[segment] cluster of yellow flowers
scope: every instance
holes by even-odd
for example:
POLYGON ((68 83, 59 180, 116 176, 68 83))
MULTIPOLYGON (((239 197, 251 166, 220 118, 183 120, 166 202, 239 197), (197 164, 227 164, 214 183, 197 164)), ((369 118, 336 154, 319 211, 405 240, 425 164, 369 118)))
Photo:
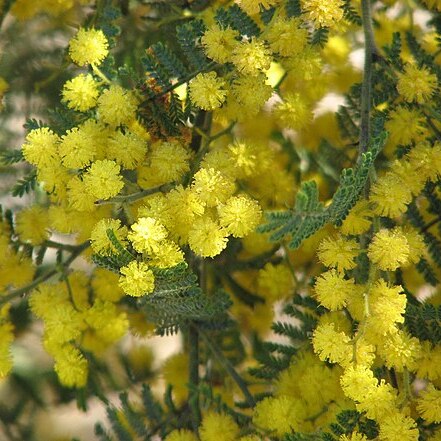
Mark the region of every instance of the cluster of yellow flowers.
MULTIPOLYGON (((207 58, 207 67, 183 79, 170 78, 170 91, 151 77, 132 88, 109 70, 112 43, 95 20, 93 26, 80 28, 70 40, 66 54, 77 72, 62 87, 60 100, 74 120, 64 131, 44 124, 28 132, 21 149, 24 159, 34 168, 40 197, 0 225, 0 287, 6 294, 0 308, 0 377, 12 371, 11 345, 14 339, 9 300, 29 292, 29 309, 43 325, 43 347, 53 358, 60 384, 72 388, 87 388, 92 357, 100 357, 127 333, 145 335, 152 327, 139 307, 145 299, 154 298, 161 274, 172 268, 190 265, 208 299, 225 289, 231 298, 230 318, 237 323, 241 339, 215 334, 229 348, 240 346, 242 365, 226 358, 217 365, 223 353, 201 338, 202 356, 196 363, 208 361, 203 373, 229 413, 210 403, 201 405, 202 416, 182 425, 174 421, 163 434, 166 441, 252 441, 283 438, 290 433, 311 435, 331 430, 341 411, 358 411, 362 418, 373 420, 379 441, 437 441, 441 436, 441 345, 415 337, 405 318, 410 306, 418 304, 425 295, 433 306, 441 304, 439 291, 432 292, 416 269, 422 262, 435 267, 434 279, 441 274, 432 245, 441 242, 439 223, 441 163, 441 131, 437 97, 440 59, 436 31, 426 38, 410 16, 416 6, 393 0, 378 2, 385 8, 373 8, 376 71, 375 108, 370 113, 383 116, 389 139, 363 193, 338 228, 326 226, 304 241, 298 250, 290 250, 283 238, 278 244, 256 230, 264 224, 264 211, 297 210, 296 190, 304 180, 315 180, 326 211, 341 168, 356 163, 359 113, 352 85, 363 79, 352 55, 361 45, 354 18, 370 1, 316 0, 218 0, 216 6, 231 6, 250 19, 247 32, 214 18, 212 6, 203 12, 186 10, 183 19, 203 18, 205 26, 194 43, 207 58), (300 297, 299 315, 314 324, 305 332, 292 323, 285 325, 296 336, 283 354, 288 360, 269 383, 257 381, 244 372, 268 335, 275 316, 279 319, 292 296, 300 297), (150 123, 149 101, 169 112, 177 87, 188 113, 172 135, 150 123), (394 51, 381 48, 392 43, 393 31, 414 33, 427 54, 422 62, 409 40, 393 64, 388 59, 394 51), (323 107, 323 98, 348 92, 348 107, 340 111, 338 119, 323 107), (51 247, 60 253, 53 271, 41 274, 35 262, 51 247), (251 396, 249 409, 239 409, 238 420, 247 421, 242 428, 234 418, 235 400, 241 394, 251 396), (81 254, 92 270, 71 270, 68 265, 81 254), (122 254, 125 263, 112 270, 95 267, 92 262, 115 262, 122 254), (58 235, 71 235, 73 245, 55 242, 58 235), (328 36, 323 46, 313 42, 316 35, 328 36), (379 104, 381 87, 389 101, 379 104), (223 378, 222 368, 232 375, 232 381, 223 378), (391 84, 383 84, 379 71, 391 84)), ((182 352, 170 356, 160 367, 161 379, 172 387, 169 398, 188 415, 194 411, 191 354, 182 352)), ((87 1, 45 0, 38 6, 27 0, 17 0, 10 11, 19 19, 29 19, 39 12, 71 18, 87 1)), ((339 441, 367 441, 361 427, 339 434, 339 441)), ((152 356, 139 350, 130 362, 142 373, 139 361, 152 356)), ((440 1, 423 0, 430 10, 441 10, 440 1)), ((0 77, 0 100, 9 87, 0 77)), ((299 215, 306 224, 310 213, 300 209, 299 215)), ((290 225, 281 230, 290 234, 290 225)))

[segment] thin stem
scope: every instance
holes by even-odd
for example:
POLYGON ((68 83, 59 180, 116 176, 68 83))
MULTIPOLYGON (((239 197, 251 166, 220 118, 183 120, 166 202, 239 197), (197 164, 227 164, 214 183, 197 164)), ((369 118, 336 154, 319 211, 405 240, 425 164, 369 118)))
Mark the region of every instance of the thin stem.
POLYGON ((362 87, 361 106, 361 117, 360 130, 359 151, 360 155, 368 150, 370 139, 370 133, 371 129, 370 124, 370 117, 372 101, 372 82, 373 58, 377 52, 374 39, 372 25, 371 5, 370 0, 362 0, 362 19, 365 42, 365 51, 364 70, 362 87))
POLYGON ((107 200, 99 200, 95 202, 95 205, 100 205, 117 203, 122 204, 133 202, 143 198, 150 195, 160 192, 165 192, 171 189, 175 186, 175 183, 165 183, 167 184, 162 184, 158 186, 147 189, 134 193, 127 195, 119 195, 107 200))
POLYGON ((197 328, 192 323, 189 327, 188 336, 189 360, 189 382, 190 386, 189 391, 189 404, 191 409, 192 419, 192 423, 194 431, 197 431, 201 419, 199 403, 199 393, 198 389, 199 381, 199 333, 197 328))
POLYGON ((424 232, 431 228, 434 225, 440 221, 441 221, 441 216, 439 216, 433 219, 433 220, 429 222, 425 225, 424 226, 421 230, 421 232, 424 232))
POLYGON ((97 75, 104 83, 108 84, 111 84, 111 82, 104 74, 95 64, 91 64, 92 69, 96 76, 97 75))
MULTIPOLYGON (((1 297, 0 301, 0 305, 2 305, 13 299, 22 295, 38 286, 40 284, 51 278, 59 272, 59 268, 56 266, 50 270, 36 278, 36 279, 29 284, 21 288, 16 289, 1 297)), ((67 268, 85 249, 89 247, 90 243, 87 241, 80 245, 78 245, 69 258, 62 264, 63 268, 67 268)))
POLYGON ((256 401, 250 392, 246 383, 243 379, 237 372, 234 367, 231 363, 222 353, 222 352, 213 341, 212 339, 209 339, 207 335, 202 331, 200 331, 200 334, 203 339, 205 343, 212 353, 217 359, 222 366, 235 382, 242 392, 247 402, 250 407, 254 407, 256 405, 256 401))

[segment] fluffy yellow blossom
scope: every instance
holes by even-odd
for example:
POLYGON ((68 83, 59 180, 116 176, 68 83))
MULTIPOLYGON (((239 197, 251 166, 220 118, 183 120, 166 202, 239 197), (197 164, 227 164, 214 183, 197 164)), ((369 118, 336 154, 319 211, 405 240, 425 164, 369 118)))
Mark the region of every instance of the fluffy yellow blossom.
POLYGON ((68 193, 67 195, 69 208, 76 210, 80 212, 92 212, 95 208, 94 202, 96 198, 86 190, 86 183, 78 177, 75 176, 68 182, 67 187, 68 193))
POLYGON ((409 225, 402 226, 402 230, 407 240, 409 247, 409 259, 408 257, 409 264, 416 264, 424 254, 426 249, 423 236, 421 234, 420 235, 416 229, 409 225))
POLYGON ((302 421, 302 417, 304 413, 304 409, 300 400, 286 396, 275 397, 277 398, 268 397, 259 402, 254 409, 253 423, 260 428, 274 432, 279 437, 283 437, 284 434, 299 430, 299 427, 302 421))
POLYGON ((236 173, 239 178, 243 178, 247 177, 252 176, 256 169, 258 160, 254 146, 248 143, 237 140, 232 144, 227 147, 227 151, 236 169, 236 173))
POLYGON ((167 358, 162 366, 162 374, 166 383, 172 385, 174 398, 178 403, 182 403, 188 396, 188 379, 189 375, 188 370, 189 362, 187 353, 177 353, 167 358))
POLYGON ((425 421, 429 423, 441 423, 441 391, 437 390, 431 383, 425 390, 421 392, 419 397, 417 401, 417 408, 418 412, 425 421))
POLYGON ((52 166, 58 159, 58 145, 60 138, 50 129, 46 127, 35 129, 29 132, 22 147, 23 155, 28 162, 38 167, 43 167, 52 166))
POLYGON ((308 18, 313 21, 316 27, 334 27, 343 17, 343 8, 344 4, 342 0, 329 0, 325 1, 319 0, 301 0, 302 9, 307 13, 308 18))
POLYGON ((131 242, 135 250, 141 253, 145 252, 150 253, 155 252, 159 247, 162 241, 167 237, 168 233, 164 226, 153 218, 149 217, 141 217, 138 221, 131 226, 131 230, 127 237, 131 242))
POLYGON ((356 240, 350 240, 339 236, 335 238, 325 238, 320 244, 318 250, 318 257, 323 264, 329 267, 335 267, 338 272, 351 269, 356 266, 355 258, 358 254, 358 246, 356 240))
POLYGON ((357 235, 365 233, 370 228, 371 224, 371 219, 374 215, 373 211, 369 208, 369 202, 365 200, 359 200, 351 210, 343 222, 341 226, 341 232, 346 235, 357 235))
MULTIPOLYGON (((273 91, 272 87, 266 83, 266 78, 264 74, 261 74, 253 77, 247 76, 240 76, 233 81, 230 98, 234 98, 240 112, 247 116, 252 116, 257 114, 272 95, 273 91)), ((242 119, 240 114, 236 117, 240 120, 242 119)))
POLYGON ((304 128, 312 119, 312 112, 310 106, 302 96, 298 93, 290 93, 285 96, 283 100, 276 105, 274 109, 274 115, 281 123, 284 126, 297 130, 304 128))
POLYGON ((96 297, 106 301, 115 302, 119 301, 124 295, 124 293, 118 285, 118 275, 106 269, 102 268, 96 268, 93 273, 93 277, 91 281, 91 285, 94 291, 96 297))
POLYGON ((437 180, 441 173, 441 144, 437 142, 432 146, 428 143, 423 142, 417 144, 407 155, 410 165, 410 167, 416 169, 423 176, 423 180, 429 179, 433 181, 437 180))
POLYGON ((256 76, 263 70, 269 69, 271 61, 270 52, 265 46, 263 42, 254 37, 251 40, 242 42, 234 47, 231 60, 241 74, 247 75, 256 76))
POLYGON ((99 92, 97 85, 91 74, 81 74, 76 77, 66 82, 63 87, 62 93, 63 101, 66 102, 69 108, 83 112, 95 107, 99 92))
POLYGON ((417 374, 418 378, 427 379, 432 381, 436 380, 441 379, 441 346, 437 345, 433 346, 430 342, 422 342, 422 347, 421 356, 418 362, 417 374))
POLYGON ((210 412, 203 417, 201 425, 199 429, 199 433, 201 441, 236 441, 239 433, 239 427, 230 415, 210 412))
POLYGON ((269 9, 272 6, 276 5, 280 0, 235 0, 235 4, 236 2, 247 14, 252 15, 259 13, 261 7, 265 9, 269 9))
POLYGON ((437 78, 435 74, 431 73, 429 69, 425 67, 418 68, 415 64, 407 64, 403 73, 399 74, 399 77, 397 85, 397 89, 400 95, 408 102, 415 102, 419 104, 422 104, 428 101, 435 91, 437 86, 437 78))
POLYGON ((333 311, 340 309, 346 306, 346 302, 350 294, 354 289, 355 284, 353 279, 346 280, 335 270, 331 269, 317 278, 314 288, 317 298, 322 305, 333 311))
POLYGON ((263 36, 268 42, 273 52, 278 53, 283 56, 290 56, 301 52, 306 47, 308 36, 308 31, 303 25, 302 21, 298 18, 283 19, 283 18, 278 17, 272 21, 268 27, 264 31, 263 36))
POLYGON ((327 324, 320 324, 314 331, 312 340, 314 351, 322 361, 328 360, 332 363, 338 363, 342 365, 347 365, 352 357, 352 347, 350 344, 350 338, 343 332, 336 331, 333 323, 327 324))
POLYGON ((389 113, 388 118, 385 124, 385 127, 389 134, 388 141, 394 145, 406 145, 416 141, 420 141, 426 137, 428 133, 424 118, 418 110, 414 109, 409 109, 403 106, 400 106, 393 110, 389 113))
POLYGON ((222 175, 220 172, 212 168, 207 169, 202 167, 194 176, 192 187, 192 189, 201 201, 209 207, 212 207, 225 202, 231 197, 235 190, 235 185, 234 181, 227 177, 222 175))
POLYGON ((187 148, 186 148, 177 141, 172 141, 168 142, 159 142, 152 145, 151 152, 148 158, 150 162, 149 167, 145 170, 152 176, 146 176, 141 183, 143 187, 147 184, 152 185, 158 185, 174 181, 179 181, 186 172, 190 169, 189 164, 190 154, 187 148))
POLYGON ((370 310, 370 315, 367 320, 367 332, 368 338, 374 339, 373 343, 378 343, 377 336, 383 339, 384 335, 395 330, 395 323, 404 323, 404 314, 407 302, 406 297, 402 292, 401 286, 388 286, 384 280, 379 279, 370 290, 369 298, 370 310))
POLYGON ((254 230, 260 222, 262 214, 259 204, 254 200, 246 196, 233 196, 227 200, 225 204, 218 206, 219 222, 222 227, 225 227, 229 234, 233 235, 235 237, 243 237, 254 230))
POLYGON ((98 99, 98 113, 100 121, 101 121, 112 126, 118 126, 123 124, 128 125, 135 117, 138 102, 132 92, 124 89, 118 85, 112 84, 109 88, 104 91, 98 99))
POLYGON ((408 242, 406 237, 401 229, 397 227, 392 230, 384 229, 381 230, 375 234, 368 248, 368 256, 371 262, 375 263, 379 269, 386 271, 394 271, 399 267, 404 265, 408 262, 410 250, 408 242))
POLYGON ((49 238, 48 225, 49 227, 49 220, 47 211, 39 206, 36 205, 26 208, 17 213, 16 218, 16 231, 22 241, 29 242, 33 245, 38 245, 40 244, 49 238))
POLYGON ((127 266, 120 269, 121 276, 119 280, 119 286, 123 289, 126 294, 136 297, 139 297, 143 295, 150 294, 154 289, 154 277, 153 273, 144 262, 131 261, 127 266))
POLYGON ((183 252, 175 242, 168 240, 166 240, 161 242, 160 246, 156 249, 153 256, 151 256, 151 265, 161 268, 167 268, 172 267, 184 261, 184 256, 183 252))
POLYGON ((95 145, 82 129, 82 128, 75 127, 63 134, 59 147, 59 152, 62 159, 62 162, 65 167, 74 169, 81 168, 90 164, 94 160, 96 152, 95 145))
POLYGON ((340 380, 342 388, 346 396, 355 401, 362 401, 376 389, 378 381, 369 367, 357 364, 359 365, 352 365, 346 368, 340 380))
POLYGON ((70 40, 69 47, 69 55, 74 62, 80 66, 84 66, 88 64, 92 64, 99 65, 108 54, 108 42, 104 34, 101 30, 81 28, 74 37, 70 40))
POLYGON ((419 437, 419 432, 414 421, 411 417, 403 415, 400 413, 396 412, 384 418, 380 423, 380 428, 379 439, 386 441, 418 441, 419 437))
POLYGON ((294 279, 288 267, 283 264, 275 265, 271 263, 266 263, 263 269, 259 270, 257 281, 258 287, 258 292, 270 301, 274 302, 274 301, 292 296, 294 288, 294 279))
POLYGON ((204 34, 201 39, 202 44, 205 52, 208 57, 219 63, 224 63, 228 61, 235 46, 238 42, 237 37, 239 36, 239 32, 228 27, 224 29, 216 25, 212 25, 204 34))
POLYGON ((204 216, 196 220, 189 231, 188 242, 191 249, 200 256, 205 257, 213 257, 217 255, 226 247, 228 240, 226 230, 220 227, 218 223, 209 217, 204 216))
POLYGON ((114 246, 109 239, 107 234, 107 230, 112 230, 120 243, 124 244, 127 233, 127 228, 124 226, 121 227, 121 221, 116 219, 101 219, 95 226, 92 231, 91 236, 91 246, 95 253, 103 255, 109 255, 117 252, 114 246))
POLYGON ((98 160, 93 163, 90 168, 84 176, 84 182, 87 192, 97 199, 108 199, 118 194, 124 186, 120 172, 120 166, 113 161, 107 160, 98 160))
POLYGON ((412 200, 412 193, 410 188, 404 185, 401 179, 396 174, 389 172, 377 180, 372 187, 369 200, 375 203, 374 212, 379 215, 386 216, 394 218, 402 214, 407 210, 407 206, 412 200))
POLYGON ((170 433, 165 439, 165 441, 197 441, 197 437, 190 431, 185 429, 181 429, 179 430, 175 430, 170 433))
POLYGON ((64 386, 73 388, 74 387, 80 388, 86 385, 88 373, 88 365, 87 361, 79 350, 72 345, 66 345, 59 349, 55 355, 55 362, 54 369, 57 374, 60 381, 64 386))
POLYGON ((417 367, 417 361, 420 355, 421 349, 418 339, 409 335, 409 334, 403 331, 397 331, 390 334, 384 338, 382 343, 377 346, 378 355, 385 360, 385 365, 389 368, 393 368, 398 372, 403 372, 405 368, 406 368, 412 371, 417 367))
POLYGON ((213 110, 221 106, 225 102, 228 91, 224 88, 226 84, 224 79, 218 77, 216 72, 212 71, 207 73, 200 73, 189 82, 189 89, 190 97, 193 103, 198 107, 205 110, 213 110))
POLYGON ((136 168, 143 160, 147 152, 147 144, 141 137, 128 131, 124 133, 120 131, 115 131, 110 137, 108 141, 106 154, 108 159, 114 160, 124 168, 130 170, 136 168))
POLYGON ((32 293, 29 300, 29 305, 32 312, 35 315, 39 318, 44 318, 52 313, 53 309, 56 305, 63 304, 67 301, 68 295, 66 284, 62 283, 53 284, 41 283, 32 293))

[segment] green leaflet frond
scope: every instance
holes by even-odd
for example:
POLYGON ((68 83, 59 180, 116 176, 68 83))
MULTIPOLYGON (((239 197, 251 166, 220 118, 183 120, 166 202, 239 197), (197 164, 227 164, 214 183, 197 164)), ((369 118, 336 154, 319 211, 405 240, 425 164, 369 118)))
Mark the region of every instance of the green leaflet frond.
POLYGON ((354 8, 351 3, 351 0, 344 0, 343 8, 344 12, 344 18, 350 22, 358 26, 362 26, 362 19, 354 8))
POLYGON ((441 306, 436 306, 428 303, 416 304, 408 303, 406 308, 405 319, 405 325, 411 334, 421 340, 429 341, 434 344, 441 344, 441 306))
POLYGON ((296 196, 294 209, 290 211, 266 212, 267 223, 258 228, 259 232, 271 232, 270 241, 279 241, 287 236, 291 236, 289 248, 298 248, 304 239, 308 238, 322 227, 325 223, 330 222, 336 225, 340 225, 359 198, 367 180, 369 172, 380 150, 384 144, 387 136, 386 132, 381 132, 376 136, 372 138, 370 150, 362 155, 359 163, 355 168, 344 169, 341 174, 339 186, 333 197, 332 203, 326 208, 318 199, 318 190, 317 185, 314 181, 304 182, 296 196))
POLYGON ((119 255, 119 260, 127 262, 126 264, 135 259, 135 256, 130 253, 119 241, 114 232, 112 229, 107 229, 106 233, 108 238, 117 251, 119 255))
POLYGON ((261 31, 259 27, 256 22, 241 9, 237 4, 234 4, 227 9, 221 8, 220 7, 216 13, 215 18, 219 25, 223 27, 230 27, 238 31, 241 35, 245 35, 249 37, 252 37, 260 35, 261 31))
POLYGON ((401 59, 401 48, 402 50, 401 34, 398 32, 394 32, 393 35, 391 44, 383 47, 384 50, 389 62, 401 72, 403 68, 403 63, 401 59))
POLYGON ((25 130, 29 131, 44 127, 48 127, 48 124, 43 122, 43 121, 35 119, 36 118, 27 118, 25 124, 22 126, 26 129, 25 130))
POLYGON ((195 71, 201 71, 205 69, 209 61, 205 55, 200 44, 200 39, 206 29, 204 23, 200 20, 192 20, 191 22, 177 27, 176 32, 178 42, 183 52, 189 63, 189 66, 195 71))
POLYGON ((12 191, 12 196, 16 196, 21 197, 29 193, 35 189, 37 182, 37 177, 36 170, 34 169, 21 179, 13 186, 12 191))
POLYGON ((329 37, 329 28, 325 27, 321 27, 317 29, 315 29, 310 38, 310 44, 319 46, 323 48, 327 42, 329 37))
POLYGON ((17 149, 15 150, 5 150, 1 152, 0 153, 0 160, 3 165, 10 165, 15 164, 21 162, 25 161, 24 160, 23 154, 21 149, 17 149))
POLYGON ((293 17, 297 17, 301 15, 302 13, 300 0, 287 0, 286 5, 286 13, 288 18, 293 17))

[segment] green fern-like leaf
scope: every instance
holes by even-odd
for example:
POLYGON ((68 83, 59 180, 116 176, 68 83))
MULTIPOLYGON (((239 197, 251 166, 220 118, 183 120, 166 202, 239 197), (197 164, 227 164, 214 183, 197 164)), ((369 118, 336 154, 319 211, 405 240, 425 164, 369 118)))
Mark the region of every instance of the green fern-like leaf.
POLYGON ((204 70, 209 62, 203 51, 200 43, 200 39, 206 29, 204 23, 200 20, 194 20, 189 23, 176 27, 176 34, 178 42, 184 54, 188 61, 190 68, 196 72, 204 70))
POLYGON ((37 182, 37 177, 36 170, 32 170, 31 172, 21 179, 13 186, 12 191, 12 195, 15 196, 21 197, 29 193, 35 189, 37 182))
POLYGON ((261 31, 259 27, 256 22, 241 9, 237 4, 233 4, 232 6, 227 9, 220 8, 217 12, 215 17, 218 23, 223 27, 230 27, 238 31, 241 35, 245 35, 249 37, 254 37, 260 35, 261 31))
POLYGON ((325 27, 320 27, 313 32, 310 38, 310 42, 312 45, 316 45, 321 47, 323 48, 327 42, 329 37, 329 28, 325 27))
POLYGON ((387 46, 383 48, 387 57, 389 62, 396 68, 401 72, 403 68, 403 63, 401 59, 401 48, 402 50, 401 34, 398 32, 393 33, 392 41, 391 45, 387 46))
POLYGON ((112 229, 108 229, 106 232, 108 238, 116 250, 118 254, 118 258, 122 263, 122 261, 126 262, 125 265, 127 265, 131 261, 135 259, 135 256, 130 253, 120 242, 112 229))
POLYGON ((25 124, 22 126, 26 129, 24 130, 31 131, 40 128, 44 127, 48 127, 48 125, 42 121, 34 118, 27 118, 25 124))
POLYGON ((302 13, 300 0, 287 0, 286 5, 286 11, 287 17, 297 17, 301 15, 302 13))
POLYGON ((344 12, 344 17, 350 22, 357 25, 357 26, 361 26, 362 24, 362 20, 358 13, 357 12, 353 7, 351 3, 351 0, 344 0, 343 8, 344 12))
POLYGON ((176 78, 177 80, 181 80, 188 76, 189 72, 180 59, 172 52, 168 46, 161 42, 159 42, 150 47, 151 49, 157 59, 159 63, 161 63, 168 72, 170 78, 176 78))
POLYGON ((22 150, 16 150, 5 150, 1 152, 0 153, 0 160, 3 165, 10 165, 18 163, 24 161, 22 150))
POLYGON ((421 340, 429 341, 434 344, 441 344, 441 307, 426 303, 420 304, 414 304, 409 302, 406 307, 405 320, 405 325, 411 334, 421 340))

